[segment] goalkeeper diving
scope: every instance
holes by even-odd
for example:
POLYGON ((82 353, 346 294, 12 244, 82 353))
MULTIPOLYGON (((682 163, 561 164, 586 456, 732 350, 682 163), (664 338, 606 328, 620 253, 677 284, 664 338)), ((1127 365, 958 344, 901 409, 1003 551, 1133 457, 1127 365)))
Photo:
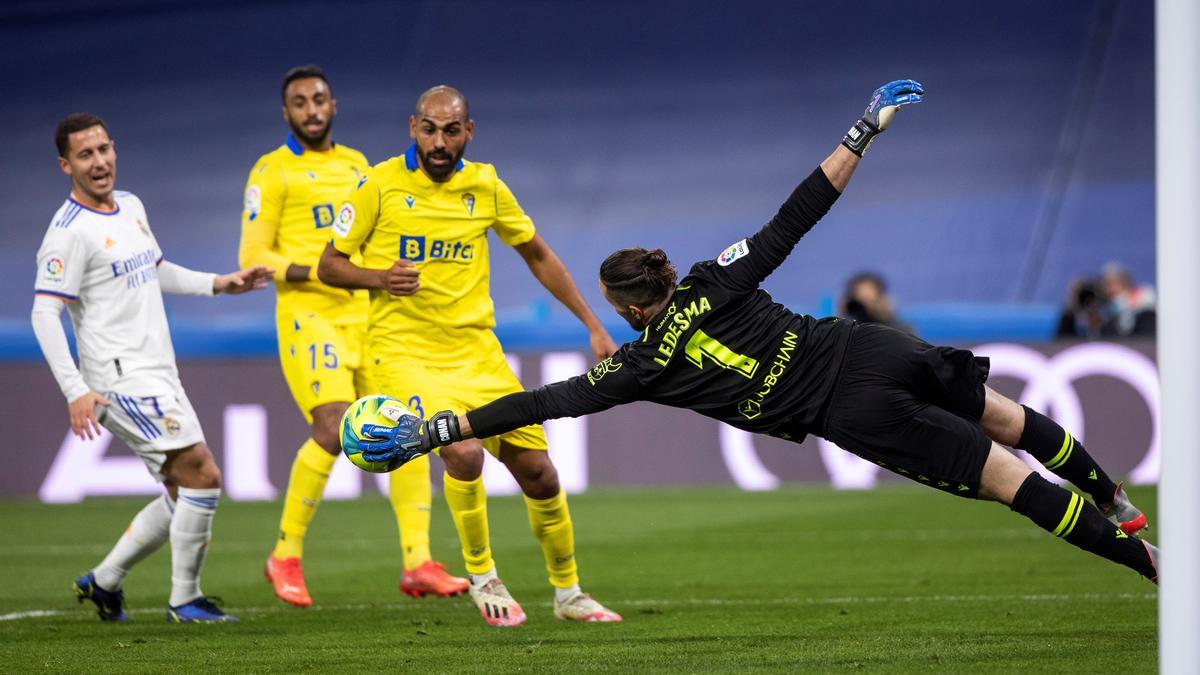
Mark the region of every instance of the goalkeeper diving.
POLYGON ((661 249, 627 248, 612 253, 599 267, 600 290, 609 303, 641 335, 581 375, 530 391, 511 394, 461 415, 446 411, 393 428, 364 424, 364 458, 373 461, 418 457, 437 447, 471 437, 485 438, 550 419, 582 416, 634 401, 649 401, 690 410, 745 430, 799 443, 810 433, 909 479, 958 496, 1001 503, 1073 545, 1132 569, 1156 584, 1158 549, 1136 536, 1147 520, 1075 437, 1045 415, 1008 399, 986 385, 991 362, 964 349, 936 346, 889 327, 838 318, 818 318, 791 312, 759 287, 842 194, 866 151, 902 107, 922 101, 926 90, 915 80, 896 80, 875 90, 865 111, 829 156, 796 187, 771 221, 754 234, 733 243, 714 259, 697 262, 680 281, 667 255, 661 249), (1076 485, 1092 502, 1043 478, 1002 445, 1026 451, 1056 475, 1076 485))

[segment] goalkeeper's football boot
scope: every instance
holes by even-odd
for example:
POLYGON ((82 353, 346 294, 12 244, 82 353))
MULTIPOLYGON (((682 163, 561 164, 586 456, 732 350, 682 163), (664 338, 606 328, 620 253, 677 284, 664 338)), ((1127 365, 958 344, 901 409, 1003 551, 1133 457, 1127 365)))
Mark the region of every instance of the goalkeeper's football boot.
POLYGON ((124 608, 122 590, 108 591, 100 587, 96 583, 94 573, 90 571, 74 581, 73 588, 80 604, 86 599, 94 602, 98 609, 98 616, 102 621, 117 622, 123 622, 128 621, 128 616, 124 608))
POLYGON ((510 594, 501 580, 494 578, 479 586, 469 585, 469 592, 487 624, 491 626, 507 627, 518 626, 524 623, 526 619, 525 613, 517 602, 510 594))
POLYGON ((1114 492, 1113 501, 1107 504, 1097 505, 1105 516, 1127 534, 1133 535, 1144 529, 1148 529, 1148 523, 1144 514, 1131 503, 1123 487, 1123 483, 1118 483, 1114 492))
POLYGON ((554 612, 556 618, 563 620, 586 622, 622 622, 622 616, 608 609, 596 601, 588 594, 579 592, 562 602, 555 601, 554 612))
POLYGON ((404 571, 399 587, 401 592, 412 597, 422 597, 428 595, 434 595, 438 597, 449 597, 461 595, 467 591, 470 584, 467 579, 453 576, 446 571, 446 564, 430 560, 415 568, 404 571))
POLYGON ((264 575, 273 586, 275 594, 279 599, 298 607, 309 607, 313 601, 307 590, 300 559, 296 557, 280 559, 270 554, 265 562, 264 575))
POLYGON ((169 606, 167 612, 167 621, 177 623, 217 623, 238 622, 237 618, 224 612, 214 603, 218 598, 201 596, 185 604, 173 607, 169 606))

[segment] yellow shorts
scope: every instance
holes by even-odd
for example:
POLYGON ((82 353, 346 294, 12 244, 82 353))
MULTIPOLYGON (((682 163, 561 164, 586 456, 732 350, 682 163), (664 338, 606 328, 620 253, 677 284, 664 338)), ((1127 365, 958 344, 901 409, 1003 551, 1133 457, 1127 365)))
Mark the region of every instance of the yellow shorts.
MULTIPOLYGON (((479 407, 505 395, 524 390, 507 363, 499 343, 488 330, 488 339, 483 340, 475 363, 449 367, 401 359, 377 358, 371 377, 379 387, 379 391, 403 402, 421 417, 426 418, 442 410, 450 410, 460 413, 479 407)), ((542 425, 532 425, 484 440, 484 447, 494 456, 498 456, 501 442, 524 449, 547 451, 548 447, 542 425)))
POLYGON ((283 373, 294 399, 308 422, 312 422, 311 410, 321 405, 336 402, 352 403, 361 394, 371 393, 375 388, 363 363, 362 350, 365 340, 365 324, 361 323, 337 325, 316 314, 300 312, 286 314, 281 312, 278 316, 277 329, 280 357, 283 373))

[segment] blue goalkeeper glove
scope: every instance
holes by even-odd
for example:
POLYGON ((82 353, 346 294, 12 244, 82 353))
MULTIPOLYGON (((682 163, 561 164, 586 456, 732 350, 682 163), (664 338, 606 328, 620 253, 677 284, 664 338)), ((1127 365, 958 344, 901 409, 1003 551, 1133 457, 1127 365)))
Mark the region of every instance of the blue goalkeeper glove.
POLYGON ((359 443, 363 459, 370 462, 388 462, 400 458, 402 464, 444 445, 463 440, 456 415, 450 411, 441 411, 425 422, 413 415, 403 415, 395 426, 364 424, 359 431, 363 440, 359 443))
POLYGON ((876 89, 862 117, 852 126, 843 139, 842 144, 860 157, 864 155, 875 136, 886 129, 900 106, 921 102, 924 92, 922 85, 913 79, 892 81, 876 89))

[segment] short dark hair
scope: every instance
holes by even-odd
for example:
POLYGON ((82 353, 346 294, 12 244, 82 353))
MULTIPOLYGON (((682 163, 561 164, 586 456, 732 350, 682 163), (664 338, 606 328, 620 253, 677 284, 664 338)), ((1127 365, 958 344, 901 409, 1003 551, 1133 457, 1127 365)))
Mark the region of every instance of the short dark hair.
POLYGON ((639 247, 618 250, 604 260, 600 268, 600 277, 610 298, 623 305, 630 304, 641 307, 649 306, 670 294, 676 284, 676 269, 662 249, 649 250, 639 247))
POLYGON ((70 134, 99 126, 103 128, 108 134, 108 127, 102 119, 92 114, 77 112, 68 116, 58 124, 55 133, 55 144, 60 157, 66 158, 70 149, 70 134))
POLYGON ((289 84, 294 81, 299 79, 318 78, 325 82, 332 93, 332 88, 322 69, 318 66, 314 64, 308 64, 294 67, 287 71, 283 79, 281 90, 281 97, 286 104, 286 91, 289 84))

